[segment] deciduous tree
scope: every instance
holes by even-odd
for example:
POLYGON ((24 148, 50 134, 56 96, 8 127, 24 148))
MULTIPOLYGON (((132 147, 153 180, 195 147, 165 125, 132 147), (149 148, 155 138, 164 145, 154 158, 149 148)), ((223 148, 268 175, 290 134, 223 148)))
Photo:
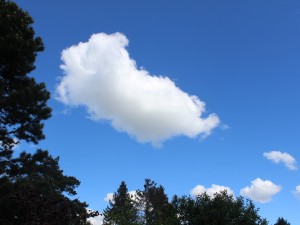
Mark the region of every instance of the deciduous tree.
POLYGON ((235 198, 231 195, 227 194, 227 191, 222 191, 224 192, 216 193, 212 198, 205 193, 198 195, 195 199, 190 197, 184 196, 180 198, 175 196, 172 201, 173 206, 176 210, 180 220, 180 223, 186 225, 199 225, 197 224, 206 225, 268 225, 267 221, 258 214, 258 210, 250 200, 245 199, 241 197, 235 198))

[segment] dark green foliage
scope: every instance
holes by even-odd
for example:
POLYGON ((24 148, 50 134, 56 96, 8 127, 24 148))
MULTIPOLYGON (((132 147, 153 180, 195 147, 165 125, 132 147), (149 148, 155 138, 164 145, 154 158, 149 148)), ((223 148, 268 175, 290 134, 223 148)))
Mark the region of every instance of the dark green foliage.
MULTIPOLYGON (((132 224, 145 225, 268 225, 268 221, 259 215, 259 210, 251 200, 240 197, 235 198, 225 190, 214 194, 214 196, 209 196, 206 192, 196 197, 186 196, 179 197, 175 194, 170 203, 162 185, 158 186, 154 181, 146 178, 143 190, 137 190, 134 202, 134 205, 132 199, 128 194, 128 190, 123 180, 117 192, 114 194, 113 201, 110 201, 109 205, 104 212, 104 225, 127 225, 132 224), (134 215, 131 223, 123 215, 134 215)), ((291 225, 284 218, 278 218, 277 222, 273 225, 291 225)))
POLYGON ((51 113, 51 109, 45 104, 50 97, 50 93, 46 89, 44 83, 36 83, 35 79, 27 76, 35 68, 34 63, 38 52, 44 51, 44 47, 41 38, 35 37, 35 33, 32 27, 33 20, 28 13, 23 11, 14 3, 7 0, 0 0, 0 97, 0 159, 2 162, 4 158, 10 158, 13 146, 20 140, 36 143, 40 140, 44 138, 42 121, 50 117, 51 113))
POLYGON ((288 223, 287 220, 283 219, 285 218, 279 217, 277 221, 274 225, 290 225, 289 221, 288 223))
POLYGON ((54 158, 45 151, 39 150, 33 155, 22 152, 18 158, 12 159, 12 149, 21 140, 37 144, 44 137, 43 130, 43 121, 51 117, 51 110, 46 104, 51 95, 46 89, 44 83, 37 83, 34 78, 28 76, 31 71, 35 69, 34 63, 38 52, 44 51, 42 39, 36 36, 32 26, 33 21, 29 14, 21 9, 14 3, 8 0, 0 0, 0 124, 0 225, 38 225, 42 224, 49 225, 88 225, 87 217, 98 215, 100 213, 91 211, 87 212, 87 204, 76 199, 71 200, 68 195, 76 195, 75 189, 80 183, 75 177, 65 176, 59 167, 58 158, 54 158))
POLYGON ((267 221, 258 215, 258 210, 250 200, 246 200, 241 197, 235 199, 232 195, 228 195, 226 191, 222 191, 224 192, 216 193, 213 198, 209 196, 205 193, 198 196, 194 199, 190 197, 184 196, 180 198, 176 196, 173 197, 172 204, 176 210, 180 220, 181 224, 188 225, 256 225, 267 225, 267 221))
POLYGON ((30 225, 41 224, 56 225, 63 224, 82 225, 87 224, 86 220, 89 215, 86 210, 87 204, 76 199, 71 200, 65 195, 76 195, 75 189, 80 183, 76 178, 63 175, 63 171, 59 169, 58 158, 54 158, 46 151, 38 150, 35 154, 21 153, 19 157, 11 160, 5 172, 0 179, 0 224, 11 225, 30 225))
POLYGON ((124 181, 122 181, 117 191, 118 192, 115 192, 113 196, 113 200, 109 200, 109 206, 105 209, 103 214, 104 216, 104 225, 111 225, 115 224, 122 225, 135 225, 139 224, 138 217, 138 213, 137 209, 134 204, 134 202, 128 191, 126 184, 124 181))
POLYGON ((143 224, 150 225, 174 225, 179 224, 179 220, 177 219, 176 212, 173 208, 171 204, 169 203, 167 195, 166 195, 162 186, 157 186, 157 184, 149 179, 145 179, 144 190, 137 190, 137 201, 141 212, 140 214, 142 218, 143 224))
POLYGON ((177 213, 180 224, 184 225, 193 224, 194 220, 195 220, 194 217, 197 216, 196 212, 195 202, 192 198, 185 196, 179 197, 176 195, 174 195, 172 201, 172 205, 174 209, 177 213))

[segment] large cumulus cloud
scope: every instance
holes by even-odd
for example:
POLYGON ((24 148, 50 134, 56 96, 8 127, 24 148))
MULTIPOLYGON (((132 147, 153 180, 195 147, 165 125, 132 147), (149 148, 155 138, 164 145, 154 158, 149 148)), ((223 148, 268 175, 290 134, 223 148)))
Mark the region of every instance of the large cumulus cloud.
POLYGON ((62 59, 63 63, 61 67, 64 72, 57 87, 57 96, 60 101, 67 105, 76 106, 86 106, 89 116, 94 120, 106 120, 110 121, 112 126, 119 131, 125 132, 134 137, 140 142, 150 142, 154 144, 159 144, 163 141, 172 137, 182 135, 189 137, 195 137, 199 135, 209 135, 214 128, 219 124, 219 117, 215 114, 211 114, 206 117, 202 117, 205 112, 205 103, 196 96, 190 95, 178 88, 168 77, 152 75, 147 71, 143 69, 137 68, 135 61, 131 59, 127 50, 128 40, 123 34, 119 33, 110 34, 100 33, 92 35, 88 42, 78 44, 66 49, 62 53, 62 59))

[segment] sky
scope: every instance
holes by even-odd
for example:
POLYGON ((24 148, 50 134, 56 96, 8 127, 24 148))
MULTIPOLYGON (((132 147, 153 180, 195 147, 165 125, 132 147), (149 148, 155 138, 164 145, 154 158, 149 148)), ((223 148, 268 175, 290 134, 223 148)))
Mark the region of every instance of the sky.
MULTIPOLYGON (((16 151, 34 151, 37 147, 49 150, 52 155, 60 157, 60 164, 66 175, 73 175, 82 182, 77 191, 79 199, 88 203, 90 208, 102 211, 107 205, 107 200, 124 179, 130 191, 143 188, 144 178, 149 178, 162 185, 170 198, 174 195, 196 195, 205 191, 210 195, 224 189, 236 196, 244 196, 253 200, 260 210, 260 214, 274 224, 278 217, 284 217, 293 225, 299 222, 300 194, 299 150, 300 114, 300 2, 296 0, 241 1, 237 0, 224 1, 216 0, 209 1, 123 0, 65 0, 23 1, 14 1, 33 16, 35 33, 43 39, 46 50, 38 55, 35 71, 30 74, 40 82, 45 82, 52 96, 49 104, 53 110, 53 116, 44 123, 46 139, 37 146, 22 144, 16 151)), ((95 225, 101 224, 98 220, 95 225)))

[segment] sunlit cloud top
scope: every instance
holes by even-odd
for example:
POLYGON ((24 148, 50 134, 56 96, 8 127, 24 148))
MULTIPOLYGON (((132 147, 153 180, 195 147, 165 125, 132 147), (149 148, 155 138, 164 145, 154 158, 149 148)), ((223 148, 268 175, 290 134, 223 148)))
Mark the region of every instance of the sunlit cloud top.
POLYGON ((126 48, 129 42, 125 35, 119 33, 109 34, 101 33, 92 35, 88 42, 78 44, 66 49, 62 53, 62 59, 63 63, 61 67, 64 72, 57 87, 57 98, 66 105, 73 106, 85 106, 90 118, 97 121, 108 120, 115 129, 121 132, 125 132, 136 139, 140 142, 149 142, 157 146, 169 138, 182 135, 192 138, 199 136, 208 136, 219 123, 219 118, 215 113, 205 116, 205 103, 196 96, 188 94, 176 86, 174 82, 165 76, 152 75, 146 70, 137 68, 136 63, 130 56, 126 48))

